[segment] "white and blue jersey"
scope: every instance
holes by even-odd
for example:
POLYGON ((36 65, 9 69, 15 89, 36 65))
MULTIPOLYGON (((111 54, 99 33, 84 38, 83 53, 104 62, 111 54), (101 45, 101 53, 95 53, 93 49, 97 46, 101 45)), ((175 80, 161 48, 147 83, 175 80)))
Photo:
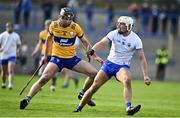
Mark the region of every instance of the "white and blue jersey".
POLYGON ((136 50, 141 50, 143 48, 141 39, 140 39, 138 35, 132 31, 131 32, 128 36, 125 37, 119 33, 118 34, 118 30, 114 30, 110 32, 109 32, 106 37, 112 42, 111 49, 110 47, 110 52, 107 58, 107 60, 103 65, 101 69, 110 77, 111 77, 117 73, 120 69, 120 68, 124 67, 129 69, 130 67, 130 62, 136 50), (111 69, 108 67, 111 66, 111 69))
POLYGON ((3 50, 0 55, 0 59, 2 64, 6 64, 8 61, 12 61, 15 62, 16 60, 16 54, 17 46, 21 44, 20 37, 17 33, 14 32, 10 33, 9 33, 6 31, 0 34, 0 44, 2 49, 3 47, 3 50))

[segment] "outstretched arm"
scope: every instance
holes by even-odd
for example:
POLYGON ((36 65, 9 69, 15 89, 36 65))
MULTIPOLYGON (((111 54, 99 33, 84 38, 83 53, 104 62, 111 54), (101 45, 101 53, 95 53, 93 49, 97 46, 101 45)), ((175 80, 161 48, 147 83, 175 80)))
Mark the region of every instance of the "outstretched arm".
POLYGON ((110 42, 108 38, 106 37, 104 37, 104 38, 95 44, 87 53, 88 56, 91 56, 96 60, 102 64, 103 62, 103 60, 97 58, 97 56, 95 52, 100 49, 106 45, 110 42))
POLYGON ((103 38, 92 47, 93 50, 96 51, 102 49, 102 47, 103 47, 109 43, 110 43, 109 39, 106 37, 103 38))
POLYGON ((92 49, 91 50, 92 47, 88 40, 84 37, 84 36, 80 39, 82 43, 86 50, 87 54, 88 55, 86 55, 89 60, 90 63, 90 56, 95 55, 93 56, 94 60, 95 60, 102 64, 103 63, 103 59, 102 59, 98 56, 94 54, 90 55, 89 53, 92 49))
POLYGON ((144 52, 143 50, 138 50, 137 53, 138 57, 140 60, 141 67, 143 74, 144 77, 144 81, 146 85, 150 85, 151 84, 151 80, 148 75, 148 71, 147 62, 145 57, 144 52))
POLYGON ((89 55, 95 57, 96 56, 95 52, 100 49, 106 45, 110 42, 108 38, 106 37, 104 37, 104 38, 95 44, 87 53, 87 55, 89 55))

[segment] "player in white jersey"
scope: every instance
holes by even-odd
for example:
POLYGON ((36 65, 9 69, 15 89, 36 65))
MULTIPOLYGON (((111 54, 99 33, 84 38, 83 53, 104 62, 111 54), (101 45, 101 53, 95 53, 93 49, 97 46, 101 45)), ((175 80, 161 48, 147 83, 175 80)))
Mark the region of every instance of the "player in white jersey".
POLYGON ((138 56, 140 60, 142 72, 143 72, 144 80, 146 85, 150 85, 151 81, 151 80, 148 75, 148 72, 146 59, 144 55, 143 48, 141 40, 138 36, 137 34, 132 31, 133 20, 131 17, 125 16, 120 16, 117 22, 117 29, 110 32, 100 41, 96 43, 88 53, 89 56, 90 54, 93 58, 97 56, 96 55, 95 52, 106 45, 111 42, 112 44, 111 46, 109 55, 107 59, 102 66, 100 70, 96 76, 94 82, 90 88, 86 91, 79 105, 74 112, 80 112, 85 105, 91 98, 94 93, 107 81, 113 76, 115 76, 117 80, 121 82, 123 85, 124 89, 123 93, 125 101, 125 104, 127 115, 133 115, 140 110, 141 106, 142 105, 138 105, 134 107, 131 106, 132 92, 131 84, 130 63, 132 57, 136 50, 138 56))
POLYGON ((9 22, 7 23, 6 24, 6 31, 4 31, 4 32, 0 34, 0 54, 1 52, 0 58, 0 62, 2 66, 2 88, 6 88, 6 80, 8 74, 9 83, 8 88, 11 90, 13 86, 14 71, 17 54, 19 53, 19 48, 21 44, 20 37, 18 34, 13 31, 13 24, 9 22))

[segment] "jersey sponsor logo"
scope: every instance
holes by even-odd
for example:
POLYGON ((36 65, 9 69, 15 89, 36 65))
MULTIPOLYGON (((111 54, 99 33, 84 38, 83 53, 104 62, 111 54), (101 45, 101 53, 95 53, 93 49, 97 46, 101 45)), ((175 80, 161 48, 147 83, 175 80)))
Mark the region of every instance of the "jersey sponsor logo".
POLYGON ((61 43, 65 43, 68 42, 68 39, 61 39, 60 41, 61 43))
POLYGON ((116 41, 124 46, 126 46, 130 48, 132 45, 132 44, 125 41, 126 40, 120 41, 122 40, 118 40, 116 41))
POLYGON ((54 41, 60 45, 61 46, 70 46, 74 45, 76 37, 72 38, 66 38, 54 37, 54 41))

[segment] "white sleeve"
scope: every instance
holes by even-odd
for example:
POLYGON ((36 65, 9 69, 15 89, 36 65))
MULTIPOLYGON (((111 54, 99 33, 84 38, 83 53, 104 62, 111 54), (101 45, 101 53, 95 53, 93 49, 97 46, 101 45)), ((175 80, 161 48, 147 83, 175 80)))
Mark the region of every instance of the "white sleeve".
POLYGON ((136 40, 137 38, 136 43, 136 47, 135 45, 136 50, 140 50, 143 49, 143 45, 141 40, 137 35, 137 37, 136 40))
POLYGON ((106 38, 108 38, 111 42, 113 39, 114 32, 113 31, 109 32, 106 36, 106 38))

